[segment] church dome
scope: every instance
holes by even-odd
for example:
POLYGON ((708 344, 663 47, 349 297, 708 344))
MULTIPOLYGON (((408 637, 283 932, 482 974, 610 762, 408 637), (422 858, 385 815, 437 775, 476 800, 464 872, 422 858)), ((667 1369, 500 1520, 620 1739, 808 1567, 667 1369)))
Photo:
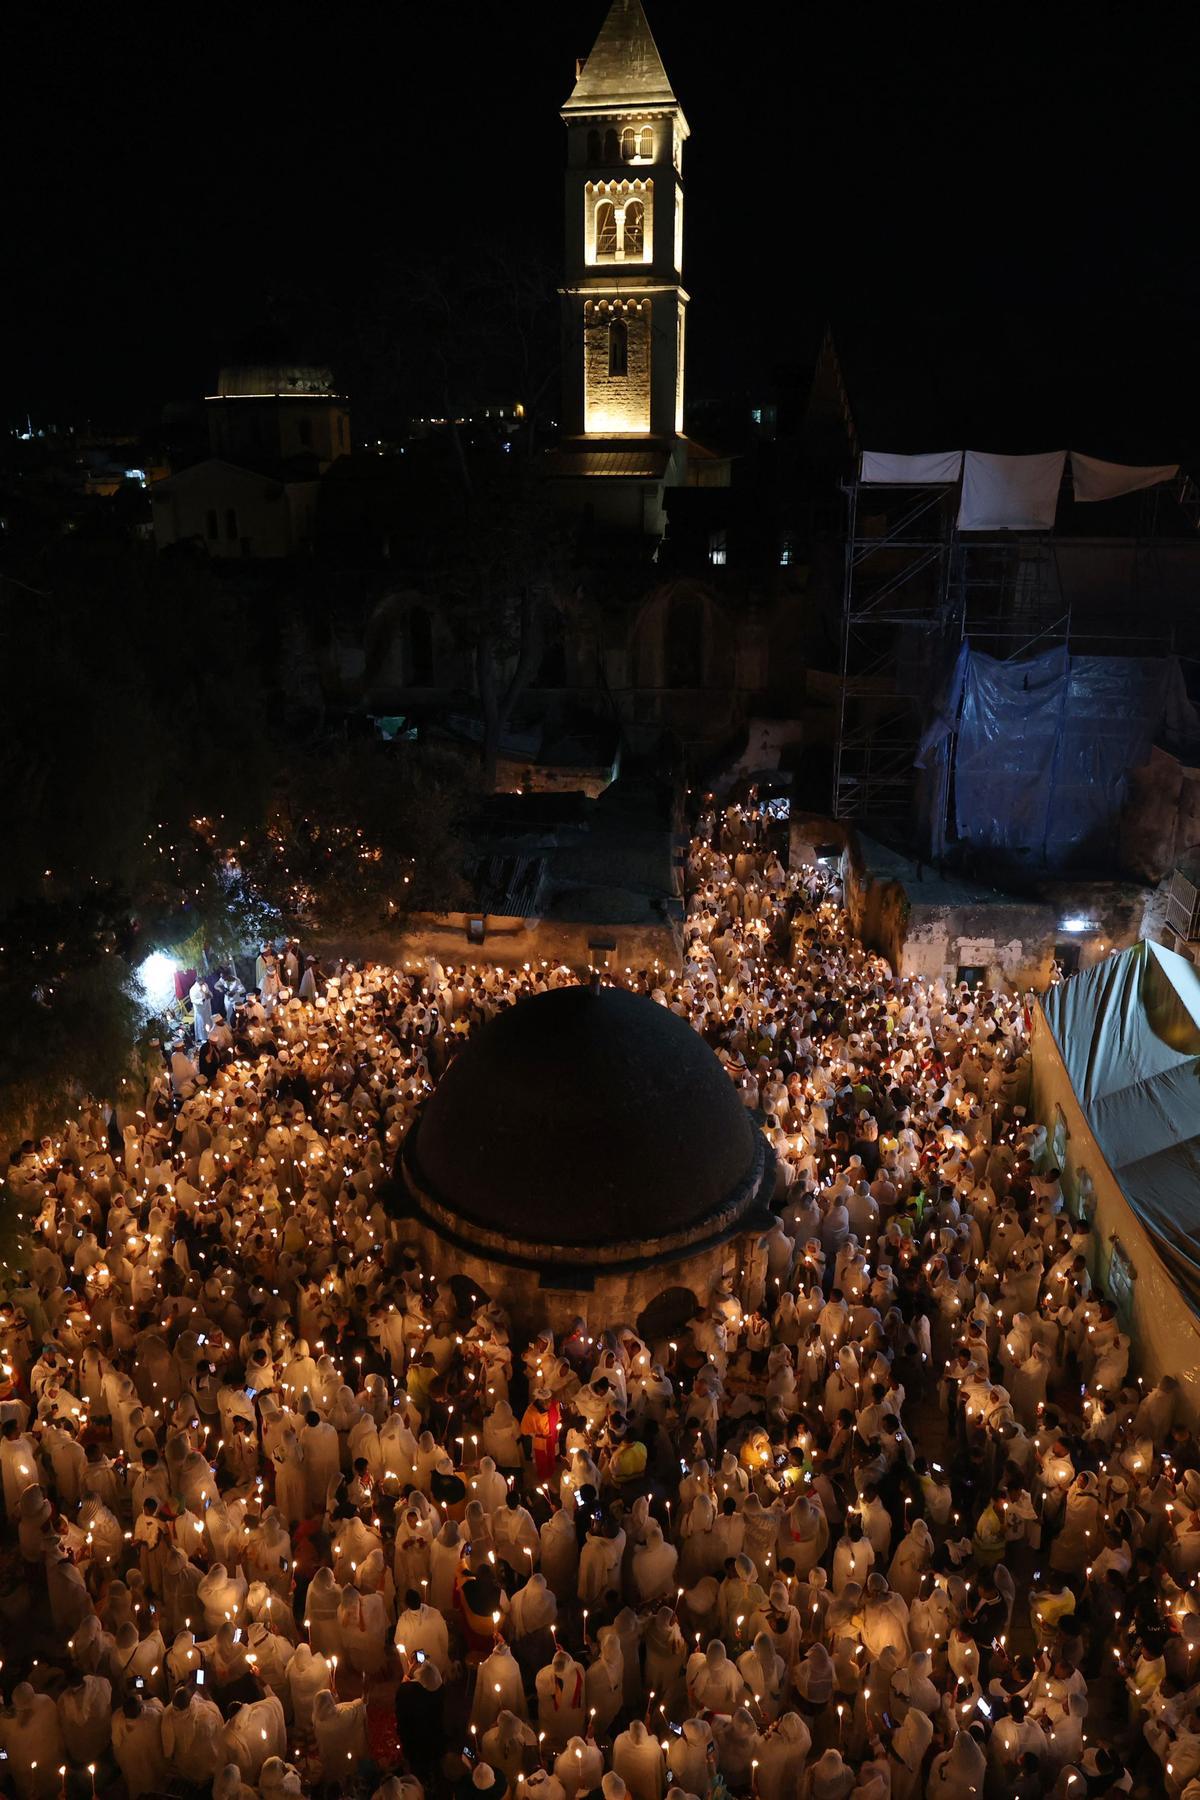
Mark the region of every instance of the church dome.
POLYGON ((400 1164, 408 1191, 437 1231, 470 1246, 525 1261, 583 1263, 637 1261, 716 1238, 752 1210, 767 1171, 767 1147, 714 1054, 684 1020, 650 1000, 616 988, 567 987, 518 1003, 482 1028, 451 1064, 404 1143, 400 1164))

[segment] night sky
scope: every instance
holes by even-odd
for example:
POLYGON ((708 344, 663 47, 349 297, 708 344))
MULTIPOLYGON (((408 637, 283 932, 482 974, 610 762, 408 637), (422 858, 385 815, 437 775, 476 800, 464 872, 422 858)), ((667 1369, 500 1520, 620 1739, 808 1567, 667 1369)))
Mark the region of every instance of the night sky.
MULTIPOLYGON (((692 294, 689 382, 693 397, 754 388, 777 366, 803 359, 822 320, 832 322, 863 436, 896 449, 965 441, 996 450, 1075 445, 1120 459, 1194 455, 1200 441, 1200 275, 1195 250, 1191 56, 1167 9, 1069 9, 786 8, 778 1, 647 0, 650 19, 688 122, 685 282, 692 294)), ((605 12, 604 0, 550 0, 525 6, 395 2, 390 6, 28 8, 9 28, 10 104, 9 283, 15 306, 5 410, 42 419, 136 420, 210 390, 218 365, 280 319, 314 351, 351 294, 372 282, 383 249, 452 255, 466 242, 506 243, 556 263, 561 245, 564 132, 557 113, 605 12)))

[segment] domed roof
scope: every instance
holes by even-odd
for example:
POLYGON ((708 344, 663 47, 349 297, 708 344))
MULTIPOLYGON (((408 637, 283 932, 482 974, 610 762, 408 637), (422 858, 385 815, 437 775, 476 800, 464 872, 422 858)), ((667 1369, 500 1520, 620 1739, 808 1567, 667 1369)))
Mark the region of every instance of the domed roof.
POLYGON ((409 1187, 438 1224, 474 1241, 542 1259, 557 1252, 576 1262, 611 1257, 617 1245, 634 1257, 708 1236, 749 1210, 764 1176, 766 1145, 713 1052, 685 1021, 651 1000, 617 989, 562 988, 518 1003, 480 1030, 449 1067, 405 1142, 401 1163, 409 1187))

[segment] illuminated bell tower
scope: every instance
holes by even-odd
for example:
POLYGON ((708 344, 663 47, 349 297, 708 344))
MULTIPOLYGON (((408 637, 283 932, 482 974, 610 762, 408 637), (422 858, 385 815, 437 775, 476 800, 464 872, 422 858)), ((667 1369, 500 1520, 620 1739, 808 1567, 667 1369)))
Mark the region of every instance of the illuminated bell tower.
POLYGON ((615 0, 562 112, 568 134, 566 188, 566 257, 563 289, 564 432, 582 452, 642 446, 668 484, 682 479, 687 460, 682 442, 686 293, 682 286, 682 149, 689 129, 665 71, 640 0, 615 0))

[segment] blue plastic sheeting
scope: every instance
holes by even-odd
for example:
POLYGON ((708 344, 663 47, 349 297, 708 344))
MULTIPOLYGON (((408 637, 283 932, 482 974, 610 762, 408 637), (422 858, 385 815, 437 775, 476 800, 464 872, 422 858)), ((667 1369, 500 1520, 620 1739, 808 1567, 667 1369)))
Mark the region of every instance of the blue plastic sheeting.
MULTIPOLYGON (((1120 815, 1130 771, 1147 760, 1156 734, 1167 719, 1175 729, 1193 717, 1175 658, 1079 657, 1055 648, 1025 661, 1002 662, 971 650, 960 658, 954 673, 961 697, 953 771, 955 820, 959 839, 1029 867, 1058 868, 1107 863, 1116 846, 1120 815)), ((921 751, 929 758, 953 713, 953 694, 944 699, 921 751)))

